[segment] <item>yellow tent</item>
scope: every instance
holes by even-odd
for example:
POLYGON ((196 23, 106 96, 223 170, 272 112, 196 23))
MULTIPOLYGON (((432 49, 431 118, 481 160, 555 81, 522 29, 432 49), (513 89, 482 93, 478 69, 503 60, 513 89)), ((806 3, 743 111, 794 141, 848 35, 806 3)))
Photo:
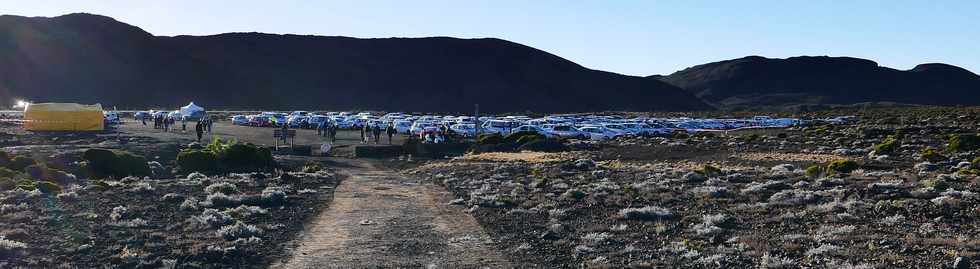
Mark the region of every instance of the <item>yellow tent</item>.
POLYGON ((41 131, 100 131, 104 130, 104 117, 102 108, 100 104, 90 105, 85 105, 70 103, 39 103, 37 104, 30 104, 25 108, 24 115, 24 126, 26 130, 41 131))

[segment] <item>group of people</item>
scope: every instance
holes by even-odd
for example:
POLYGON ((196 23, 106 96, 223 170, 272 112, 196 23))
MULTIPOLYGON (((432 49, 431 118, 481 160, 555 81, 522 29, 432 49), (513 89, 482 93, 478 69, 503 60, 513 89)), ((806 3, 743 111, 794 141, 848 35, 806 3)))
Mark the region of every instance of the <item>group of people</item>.
POLYGON ((380 144, 382 131, 387 134, 389 146, 392 142, 393 135, 397 132, 393 124, 389 124, 384 130, 378 125, 371 126, 370 124, 365 124, 361 130, 361 139, 362 143, 370 143, 373 135, 374 144, 380 144))
MULTIPOLYGON (((154 129, 161 129, 166 132, 175 131, 177 120, 171 117, 163 116, 156 116, 152 118, 154 129)), ((194 128, 199 142, 202 138, 204 133, 212 133, 213 121, 210 117, 203 117, 197 121, 194 128)), ((182 118, 180 121, 182 133, 187 131, 187 120, 182 118)), ((146 116, 140 120, 143 126, 147 126, 148 125, 146 116)))
POLYGON ((317 125, 316 130, 318 136, 323 137, 327 137, 332 143, 336 142, 336 135, 339 127, 335 124, 330 124, 326 121, 322 121, 317 125))

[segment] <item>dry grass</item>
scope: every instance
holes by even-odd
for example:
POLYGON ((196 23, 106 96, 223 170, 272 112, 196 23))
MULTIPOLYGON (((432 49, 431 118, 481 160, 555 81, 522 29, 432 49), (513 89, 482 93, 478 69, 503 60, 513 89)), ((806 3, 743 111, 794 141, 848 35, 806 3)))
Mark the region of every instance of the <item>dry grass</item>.
POLYGON ((836 155, 828 154, 793 153, 760 153, 742 153, 734 155, 735 158, 750 161, 774 161, 797 162, 831 162, 836 160, 847 159, 849 158, 836 155))
POLYGON ((457 160, 476 161, 508 162, 544 163, 560 162, 570 160, 567 157, 556 153, 530 152, 527 151, 523 152, 512 153, 508 152, 492 152, 476 154, 469 154, 456 158, 457 160))

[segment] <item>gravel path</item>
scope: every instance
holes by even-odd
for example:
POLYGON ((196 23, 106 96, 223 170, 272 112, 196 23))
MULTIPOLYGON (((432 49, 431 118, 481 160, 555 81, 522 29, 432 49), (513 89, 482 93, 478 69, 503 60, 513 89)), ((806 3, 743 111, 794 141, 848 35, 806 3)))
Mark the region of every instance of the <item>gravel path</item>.
POLYGON ((347 176, 335 192, 334 200, 327 210, 316 217, 304 233, 288 261, 273 266, 272 268, 507 268, 513 267, 492 245, 490 239, 473 217, 463 212, 461 207, 447 205, 453 196, 439 187, 411 181, 386 169, 376 167, 372 162, 360 160, 341 161, 350 167, 341 167, 341 173, 347 176))

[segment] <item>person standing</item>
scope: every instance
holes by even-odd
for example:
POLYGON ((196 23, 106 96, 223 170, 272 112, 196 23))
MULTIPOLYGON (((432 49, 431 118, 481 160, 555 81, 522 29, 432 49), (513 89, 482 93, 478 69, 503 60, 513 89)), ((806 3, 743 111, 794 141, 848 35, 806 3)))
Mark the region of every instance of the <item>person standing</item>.
POLYGON ((181 120, 182 128, 182 132, 186 132, 186 128, 187 126, 186 122, 186 118, 182 117, 181 120))
POLYGON ((362 144, 367 142, 370 130, 370 126, 369 125, 365 123, 361 129, 361 142, 362 144))
POLYGON ((212 133, 213 124, 213 120, 210 116, 208 117, 207 118, 206 126, 207 128, 207 133, 212 133))
POLYGON ((372 128, 372 132, 374 136, 375 144, 380 144, 380 141, 381 129, 379 125, 376 125, 372 128))
POLYGON ((282 124, 281 127, 281 137, 284 144, 289 142, 288 141, 287 139, 288 137, 288 124, 282 124))
POLYGON ((392 140, 393 135, 396 131, 392 122, 391 124, 389 124, 385 131, 388 137, 388 140, 390 146, 393 143, 392 140))
POLYGON ((198 121, 195 126, 195 131, 197 136, 197 140, 200 144, 204 131, 204 124, 202 121, 198 121))
POLYGON ((328 128, 330 129, 330 135, 331 143, 335 143, 338 129, 338 126, 336 125, 332 125, 328 128))

